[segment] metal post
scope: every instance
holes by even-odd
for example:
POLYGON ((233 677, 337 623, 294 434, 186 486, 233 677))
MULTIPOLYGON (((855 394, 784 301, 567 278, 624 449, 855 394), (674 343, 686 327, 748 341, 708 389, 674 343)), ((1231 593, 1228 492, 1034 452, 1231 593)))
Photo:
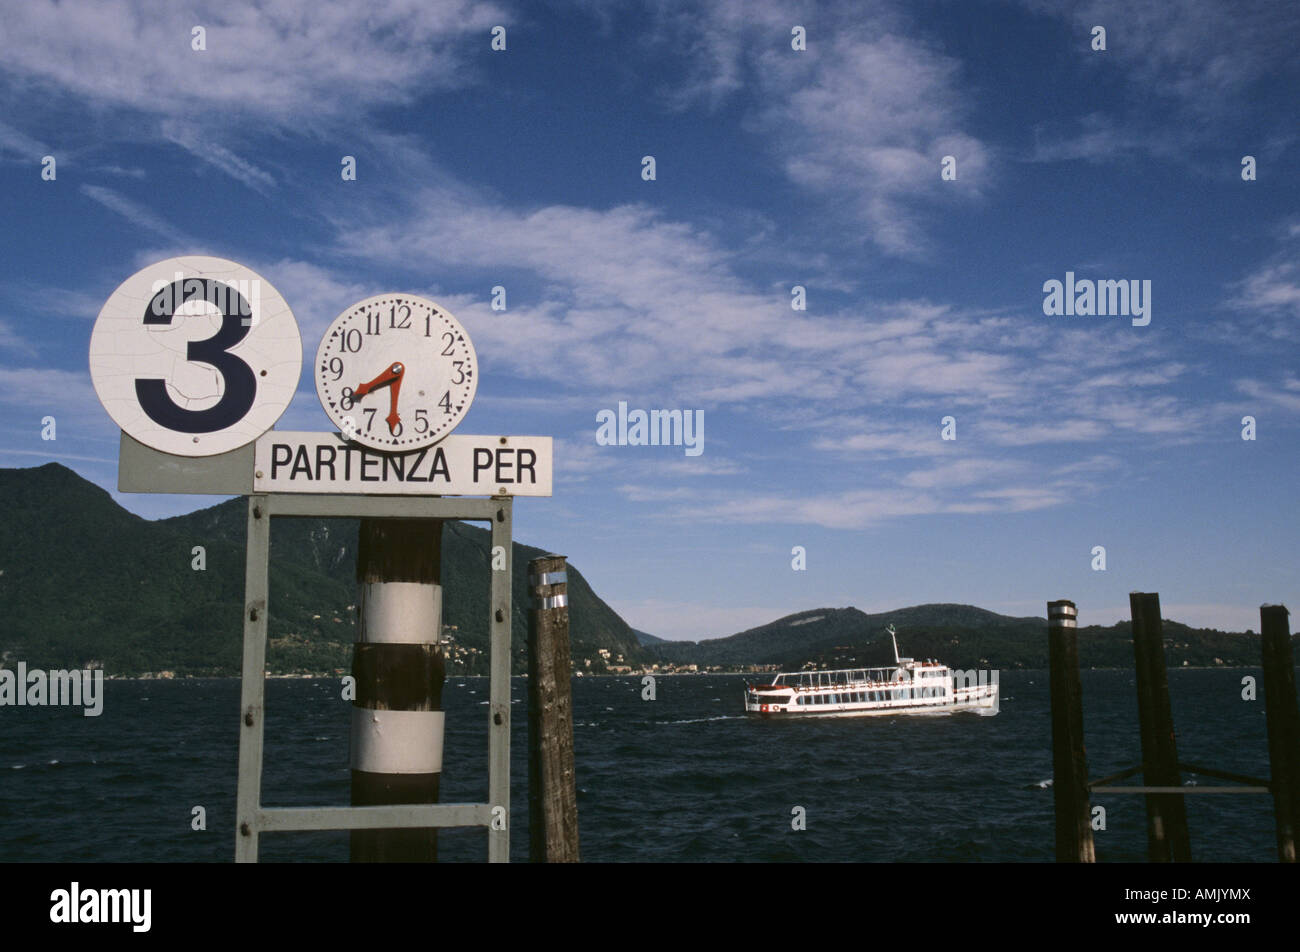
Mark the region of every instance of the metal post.
POLYGON ((510 763, 512 592, 512 501, 509 497, 492 499, 495 508, 491 524, 491 551, 504 557, 504 569, 491 571, 490 615, 489 791, 492 819, 488 829, 488 862, 509 863, 510 763))
POLYGON ((1300 710, 1297 706, 1294 659, 1289 628, 1288 610, 1282 605, 1261 606, 1262 658, 1267 728, 1279 861, 1289 863, 1297 862, 1296 844, 1297 826, 1300 821, 1300 710))
MULTIPOLYGON (((1157 593, 1135 593, 1130 594, 1140 732, 1145 785, 1180 788, 1182 781, 1180 772, 1167 678, 1159 597, 1157 593)), ((1147 794, 1145 798, 1147 815, 1148 857, 1151 862, 1191 862, 1189 834, 1184 798, 1179 794, 1147 794)))
MULTIPOLYGON (((356 683, 351 732, 351 804, 357 806, 438 802, 444 725, 441 698, 445 672, 441 645, 441 605, 440 566, 442 521, 434 519, 363 519, 360 524, 357 570, 360 598, 352 671, 356 683)), ((415 829, 354 829, 351 834, 351 862, 437 862, 437 831, 433 828, 415 829)))
POLYGON ((571 688, 571 663, 567 593, 567 569, 565 556, 545 556, 529 562, 529 589, 531 598, 528 645, 529 671, 529 754, 530 858, 532 862, 578 862, 579 854, 571 688))
POLYGON ((1082 715, 1082 703, 1077 650, 1077 609, 1072 601, 1061 600, 1047 603, 1048 623, 1055 816, 1056 820, 1056 857, 1058 862, 1095 862, 1095 850, 1092 833, 1082 715))
POLYGON ((241 677, 240 731, 236 818, 236 862, 256 862, 258 857, 258 812, 260 808, 261 771, 264 728, 265 661, 267 632, 268 560, 270 537, 270 514, 267 496, 250 496, 246 541, 246 582, 245 586, 243 659, 241 677))

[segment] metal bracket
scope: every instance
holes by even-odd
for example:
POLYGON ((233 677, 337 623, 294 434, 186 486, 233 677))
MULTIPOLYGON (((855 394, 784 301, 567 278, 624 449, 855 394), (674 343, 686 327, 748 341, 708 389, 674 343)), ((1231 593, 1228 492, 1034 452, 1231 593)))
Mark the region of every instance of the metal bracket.
POLYGON ((247 543, 235 862, 257 862, 260 832, 361 829, 482 826, 488 829, 488 862, 509 862, 509 825, 497 818, 510 816, 510 730, 512 498, 261 494, 249 496, 247 543), (334 518, 432 518, 491 522, 491 545, 504 547, 506 568, 491 571, 488 803, 276 808, 261 805, 264 728, 265 672, 269 587, 270 519, 283 516, 334 518))

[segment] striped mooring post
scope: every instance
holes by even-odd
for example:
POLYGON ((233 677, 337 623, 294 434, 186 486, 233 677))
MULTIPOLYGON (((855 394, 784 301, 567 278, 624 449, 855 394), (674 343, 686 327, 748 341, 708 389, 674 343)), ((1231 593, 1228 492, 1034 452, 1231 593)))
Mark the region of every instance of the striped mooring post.
POLYGON ((1071 600, 1059 600, 1047 603, 1048 624, 1053 764, 1053 787, 1056 828, 1056 858, 1058 862, 1095 862, 1083 729, 1081 688, 1077 652, 1077 608, 1071 600))
MULTIPOLYGON (((442 520, 429 519, 361 519, 356 573, 360 591, 352 671, 356 684, 351 727, 351 803, 355 806, 427 803, 438 802, 444 727, 441 699, 445 670, 441 642, 442 596, 440 577, 442 520)), ((350 855, 351 862, 437 862, 437 829, 351 830, 350 855)))

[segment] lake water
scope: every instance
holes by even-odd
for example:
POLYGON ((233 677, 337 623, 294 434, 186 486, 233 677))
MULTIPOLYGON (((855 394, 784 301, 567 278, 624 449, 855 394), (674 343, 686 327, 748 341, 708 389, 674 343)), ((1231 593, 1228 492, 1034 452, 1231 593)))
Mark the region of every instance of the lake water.
MULTIPOLYGON (((742 715, 742 679, 736 676, 658 677, 656 700, 643 701, 640 677, 574 680, 575 732, 582 859, 627 862, 834 861, 1051 861, 1054 852, 1052 791, 1036 786, 1052 775, 1046 671, 1002 672, 1000 714, 757 722, 742 715), (795 807, 803 807, 806 830, 791 829, 795 807)), ((238 680, 107 681, 103 716, 83 717, 79 708, 0 708, 0 860, 228 862, 233 858, 239 699, 238 680), (206 807, 207 831, 191 831, 191 808, 206 807)), ((344 805, 349 801, 348 707, 337 680, 268 680, 264 802, 269 805, 344 805)), ((1263 700, 1242 700, 1242 678, 1258 670, 1170 670, 1180 759, 1260 777, 1269 775, 1263 700)), ((1193 858, 1202 861, 1274 862, 1276 856, 1270 796, 1188 796, 1193 858)), ((443 802, 486 800, 487 679, 449 678, 444 694, 447 722, 442 788, 443 802)), ((1141 759, 1131 671, 1083 671, 1084 711, 1090 777, 1112 773, 1141 759)), ((1145 861, 1144 800, 1134 795, 1096 795, 1092 803, 1105 807, 1106 829, 1095 833, 1100 861, 1145 861)), ((526 680, 514 678, 512 853, 517 862, 527 859, 526 680)), ((346 862, 348 833, 270 834, 261 839, 263 860, 346 862)), ((482 862, 486 853, 486 832, 466 829, 440 834, 441 861, 482 862)))

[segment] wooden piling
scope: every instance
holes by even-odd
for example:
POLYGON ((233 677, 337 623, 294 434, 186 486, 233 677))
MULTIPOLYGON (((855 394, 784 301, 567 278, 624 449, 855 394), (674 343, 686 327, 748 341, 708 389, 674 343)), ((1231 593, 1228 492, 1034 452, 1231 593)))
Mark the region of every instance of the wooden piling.
POLYGON ((1297 706, 1294 659, 1289 628, 1288 610, 1282 605, 1261 606, 1262 659, 1267 728, 1279 861, 1289 863, 1297 862, 1296 839, 1300 820, 1300 710, 1297 706))
MULTIPOLYGON (((436 803, 439 795, 443 734, 441 698, 445 672, 441 641, 441 606, 440 565, 442 520, 425 519, 361 519, 357 565, 360 599, 352 672, 356 682, 351 735, 351 802, 354 806, 436 803)), ((350 854, 351 862, 437 862, 437 832, 432 829, 360 829, 351 831, 350 854)))
MULTIPOLYGON (((1157 593, 1130 593, 1139 721, 1145 786, 1180 787, 1182 783, 1167 678, 1159 597, 1157 593)), ((1151 862, 1191 862, 1190 843, 1184 797, 1178 794, 1146 794, 1148 858, 1151 862)))
POLYGON ((1053 761, 1053 787, 1056 823, 1056 858, 1058 862, 1095 862, 1095 850, 1092 832, 1082 714, 1082 701, 1077 649, 1077 609, 1072 601, 1060 600, 1047 603, 1048 625, 1053 761))
POLYGON ((530 862, 578 862, 579 853, 571 687, 571 666, 566 557, 552 555, 529 561, 530 606, 528 644, 529 804, 530 862))

